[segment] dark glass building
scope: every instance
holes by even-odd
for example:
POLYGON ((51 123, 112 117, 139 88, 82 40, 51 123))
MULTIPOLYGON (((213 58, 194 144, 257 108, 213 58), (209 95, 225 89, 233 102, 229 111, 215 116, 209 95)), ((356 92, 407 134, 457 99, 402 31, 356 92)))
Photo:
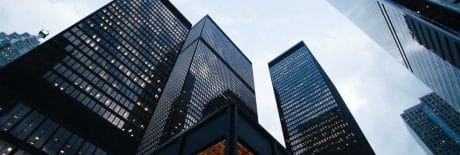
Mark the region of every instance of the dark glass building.
POLYGON ((304 43, 300 42, 284 53, 269 63, 269 68, 275 94, 286 146, 293 154, 329 154, 333 155, 344 154, 374 154, 373 150, 365 137, 333 84, 312 54, 304 43))
POLYGON ((163 91, 181 48, 191 27, 190 23, 166 0, 116 0, 108 4, 36 48, 11 63, 0 70, 0 146, 10 153, 27 152, 34 154, 134 154, 163 91))
POLYGON ((455 109, 460 112, 460 22, 458 22, 460 15, 458 1, 450 0, 355 0, 351 1, 333 0, 327 0, 371 38, 377 42, 382 47, 391 55, 403 64, 421 80, 455 109))
POLYGON ((432 3, 433 3, 442 7, 444 7, 451 10, 452 11, 460 12, 460 1, 456 0, 427 0, 432 3))
POLYGON ((252 66, 251 62, 225 34, 208 15, 192 27, 174 67, 170 78, 167 83, 158 105, 154 113, 146 133, 139 149, 138 154, 145 154, 152 153, 161 143, 166 141, 175 135, 186 130, 201 120, 219 106, 229 103, 239 102, 240 109, 244 109, 250 118, 257 121, 257 115, 252 66), (226 100, 225 102, 219 103, 219 100, 226 100), (223 95, 223 97, 219 98, 216 97, 223 95))
POLYGON ((34 35, 31 35, 27 33, 20 34, 16 33, 12 33, 8 35, 2 32, 0 34, 0 67, 2 67, 29 51, 38 45, 39 45, 39 37, 34 35))
POLYGON ((158 149, 151 154, 157 155, 182 155, 186 154, 205 155, 289 155, 288 151, 275 139, 256 122, 234 104, 221 103, 221 105, 226 105, 216 109, 206 117, 187 130, 175 136, 158 147, 158 149))
POLYGON ((451 155, 460 153, 460 114, 455 110, 435 93, 431 93, 421 98, 421 103, 409 109, 405 110, 401 117, 406 123, 410 132, 411 132, 417 141, 425 150, 429 154, 447 154, 451 155))

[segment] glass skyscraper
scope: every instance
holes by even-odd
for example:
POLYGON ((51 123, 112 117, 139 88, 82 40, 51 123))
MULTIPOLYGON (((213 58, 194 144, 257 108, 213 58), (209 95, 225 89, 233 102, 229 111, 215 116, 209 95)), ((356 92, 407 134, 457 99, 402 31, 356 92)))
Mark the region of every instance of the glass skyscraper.
POLYGON ((12 33, 8 35, 2 32, 0 34, 0 67, 2 67, 29 51, 38 45, 39 45, 39 37, 34 35, 31 35, 27 33, 20 34, 16 33, 12 33))
POLYGON ((371 38, 386 50, 395 58, 403 64, 422 81, 457 110, 460 111, 460 22, 458 22, 460 15, 458 1, 448 0, 355 0, 351 1, 333 0, 327 0, 336 8, 371 38))
POLYGON ((75 154, 134 154, 163 91, 181 48, 191 27, 190 23, 176 9, 168 0, 116 0, 108 4, 41 45, 6 66, 0 70, 0 148, 15 153, 23 151, 33 154, 75 154))
POLYGON ((431 93, 421 98, 421 103, 405 111, 401 116, 406 123, 410 131, 422 147, 430 154, 456 154, 460 153, 460 113, 456 111, 435 93, 431 93))
POLYGON ((335 87, 312 54, 304 43, 300 42, 284 53, 269 63, 269 68, 275 94, 286 146, 294 155, 303 154, 332 154, 336 155, 343 154, 375 154, 335 87))
POLYGON ((241 109, 245 109, 248 116, 254 120, 257 120, 257 114, 252 64, 249 60, 217 25, 208 15, 193 26, 186 40, 172 72, 171 77, 168 81, 150 123, 137 154, 145 154, 152 153, 161 143, 166 141, 181 132, 184 131, 197 123, 219 106, 221 106, 226 103, 236 103, 241 109))

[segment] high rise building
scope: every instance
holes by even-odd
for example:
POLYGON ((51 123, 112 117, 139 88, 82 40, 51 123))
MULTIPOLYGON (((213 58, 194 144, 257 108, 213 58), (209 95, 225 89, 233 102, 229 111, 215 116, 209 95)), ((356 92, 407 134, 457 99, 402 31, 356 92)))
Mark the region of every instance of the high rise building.
POLYGON ((393 56, 436 93, 458 111, 460 111, 460 23, 458 21, 460 14, 458 1, 452 0, 355 0, 351 1, 333 0, 328 0, 329 2, 365 33, 393 56))
POLYGON ((192 25, 176 9, 168 0, 117 0, 109 3, 90 15, 6 66, 0 70, 0 130, 1 147, 12 153, 24 151, 34 154, 72 154, 76 153, 87 154, 134 154, 163 91, 181 48, 192 25))
POLYGON ((2 32, 0 34, 0 67, 2 67, 29 51, 38 45, 39 45, 39 37, 26 33, 20 34, 16 33, 12 33, 8 35, 2 32))
POLYGON ((279 56, 269 63, 269 68, 275 94, 286 146, 293 154, 332 154, 336 155, 341 154, 374 154, 371 147, 333 84, 312 54, 304 43, 300 42, 279 56))
POLYGON ((240 109, 245 109, 248 116, 254 120, 257 120, 256 98, 255 98, 252 65, 249 60, 217 25, 208 15, 193 26, 186 40, 172 72, 171 77, 168 81, 149 125, 138 152, 140 154, 147 154, 151 153, 163 142, 194 125, 201 120, 219 106, 229 103, 239 103, 240 109))
POLYGON ((425 150, 429 154, 456 154, 460 153, 460 113, 455 110, 435 93, 431 93, 421 98, 421 103, 409 109, 405 110, 401 116, 406 123, 410 132, 414 136, 417 141, 425 150))

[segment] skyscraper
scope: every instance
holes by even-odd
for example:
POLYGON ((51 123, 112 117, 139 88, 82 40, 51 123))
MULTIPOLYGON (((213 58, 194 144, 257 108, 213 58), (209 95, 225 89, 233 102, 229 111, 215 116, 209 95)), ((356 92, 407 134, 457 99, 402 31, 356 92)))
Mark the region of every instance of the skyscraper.
POLYGON ((35 154, 77 153, 116 154, 131 154, 135 152, 160 97, 191 26, 189 22, 181 15, 168 0, 116 0, 108 4, 18 59, 0 70, 0 124, 1 128, 0 138, 4 144, 12 145, 11 152, 23 151, 35 154))
POLYGON ((300 42, 279 56, 269 63, 269 68, 275 94, 286 146, 293 154, 375 154, 335 87, 312 54, 304 43, 300 42))
POLYGON ((175 135, 189 128, 204 118, 213 109, 218 109, 212 106, 220 106, 226 103, 239 103, 240 109, 251 109, 246 111, 248 116, 257 121, 257 115, 252 66, 251 62, 225 34, 208 15, 193 26, 186 40, 172 72, 171 77, 168 81, 150 123, 139 149, 139 154, 143 154, 152 153, 162 142, 166 141, 175 135), (216 105, 215 99, 220 95, 225 95, 220 100, 225 99, 226 101, 216 105))
POLYGON ((405 111, 401 116, 406 123, 410 132, 411 132, 419 144, 430 154, 458 154, 460 151, 460 114, 433 92, 421 98, 421 103, 405 111))
POLYGON ((460 111, 460 23, 458 21, 460 14, 458 1, 446 0, 355 0, 351 1, 333 0, 327 0, 351 21, 399 61, 437 94, 450 104, 458 111, 460 111))
POLYGON ((39 37, 26 33, 20 34, 16 33, 12 33, 8 35, 2 32, 0 34, 0 67, 2 67, 19 57, 38 45, 39 45, 39 37))

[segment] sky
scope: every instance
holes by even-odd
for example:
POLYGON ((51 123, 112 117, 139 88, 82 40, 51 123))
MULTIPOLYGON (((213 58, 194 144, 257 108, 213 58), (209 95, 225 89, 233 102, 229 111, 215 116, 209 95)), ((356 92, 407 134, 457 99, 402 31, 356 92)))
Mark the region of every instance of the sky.
MULTIPOLYGON (((268 69, 267 63, 300 41, 304 41, 332 80, 376 153, 386 155, 425 154, 409 133, 400 116, 404 110, 418 103, 421 96, 428 94, 431 90, 422 83, 399 63, 324 0, 292 0, 288 1, 274 0, 235 0, 227 1, 205 0, 170 0, 193 24, 206 15, 210 15, 225 32, 248 57, 253 63, 259 119, 259 123, 277 139, 280 143, 284 144, 283 137, 268 69)), ((108 2, 107 0, 0 0, 0 31, 9 33, 14 32, 27 32, 34 34, 43 29, 48 29, 53 36, 108 2)))

